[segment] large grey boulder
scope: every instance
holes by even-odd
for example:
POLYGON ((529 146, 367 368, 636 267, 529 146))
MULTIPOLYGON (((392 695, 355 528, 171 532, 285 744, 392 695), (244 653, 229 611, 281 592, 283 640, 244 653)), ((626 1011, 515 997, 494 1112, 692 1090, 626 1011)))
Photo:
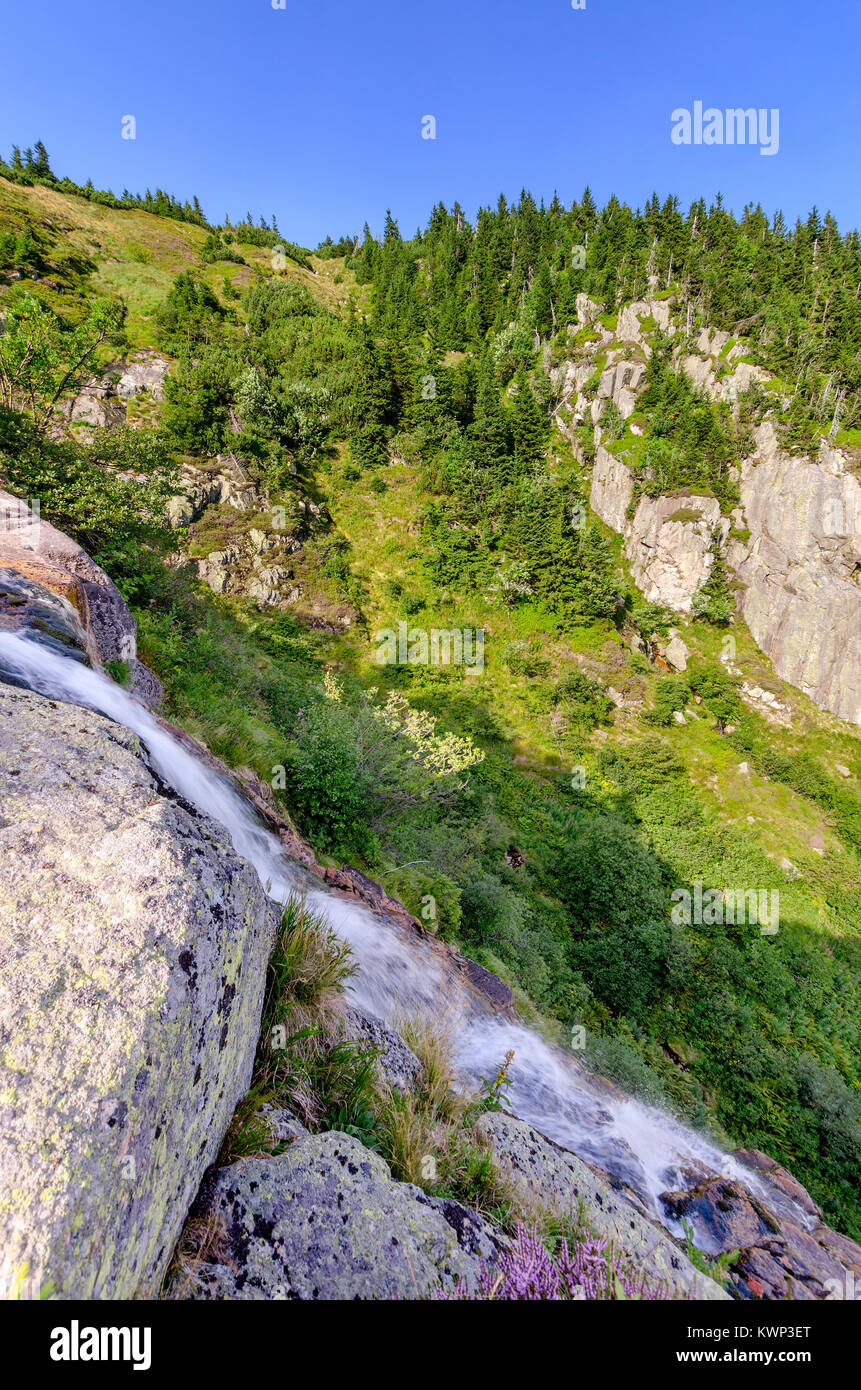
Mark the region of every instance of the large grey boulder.
POLYGON ((334 1131, 299 1138, 279 1157, 246 1159, 208 1175, 193 1214, 212 1235, 209 1243, 178 1279, 174 1296, 193 1299, 300 1300, 411 1299, 425 1295, 436 1283, 451 1288, 458 1279, 474 1283, 482 1260, 491 1262, 497 1253, 499 1240, 478 1215, 458 1203, 430 1197, 414 1185, 395 1181, 385 1160, 349 1135, 334 1131))
POLYGON ((595 1237, 608 1239, 619 1253, 650 1281, 653 1287, 664 1285, 673 1296, 713 1300, 729 1297, 714 1281, 697 1270, 664 1229, 646 1219, 637 1209, 617 1193, 582 1160, 533 1129, 528 1123, 498 1111, 483 1115, 478 1126, 489 1142, 499 1166, 526 1200, 566 1216, 581 1213, 595 1237))
POLYGON ((277 918, 253 870, 236 854, 225 831, 168 790, 154 772, 133 733, 93 712, 0 684, 0 845, 7 870, 0 886, 0 1246, 6 1278, 29 1266, 29 1279, 66 1298, 126 1298, 157 1293, 176 1238, 205 1169, 215 1158, 237 1103, 248 1088, 258 1036, 267 961, 277 918))

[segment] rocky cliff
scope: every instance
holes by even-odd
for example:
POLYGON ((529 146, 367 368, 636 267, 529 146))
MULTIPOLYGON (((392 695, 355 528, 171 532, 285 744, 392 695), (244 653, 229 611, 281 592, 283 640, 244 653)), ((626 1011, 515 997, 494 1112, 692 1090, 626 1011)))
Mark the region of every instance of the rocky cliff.
POLYGON ((772 423, 766 420, 756 433, 756 454, 743 462, 741 476, 741 507, 749 538, 730 541, 726 558, 738 581, 738 608, 758 644, 772 659, 779 674, 821 706, 850 722, 861 725, 861 484, 849 470, 842 452, 824 446, 815 461, 788 455, 779 448, 772 423))
POLYGON ((680 326, 671 321, 665 301, 643 301, 620 310, 615 335, 604 328, 589 350, 600 351, 605 364, 593 397, 588 391, 589 361, 569 360, 551 371, 554 383, 568 409, 559 419, 567 433, 571 422, 595 421, 596 447, 590 494, 590 507, 621 536, 634 579, 646 599, 682 614, 690 613, 697 590, 709 579, 716 553, 724 556, 741 615, 780 676, 799 688, 819 706, 854 724, 861 723, 861 488, 847 452, 824 443, 815 458, 791 454, 782 449, 770 415, 754 430, 754 447, 737 468, 741 504, 727 517, 715 497, 686 492, 657 497, 638 494, 636 471, 624 460, 624 449, 607 447, 599 421, 608 399, 626 421, 633 415, 643 372, 631 350, 647 359, 651 352, 649 338, 659 322, 676 341, 675 362, 705 395, 733 407, 751 383, 768 383, 770 374, 743 359, 744 347, 724 333, 700 332, 690 352, 680 326))

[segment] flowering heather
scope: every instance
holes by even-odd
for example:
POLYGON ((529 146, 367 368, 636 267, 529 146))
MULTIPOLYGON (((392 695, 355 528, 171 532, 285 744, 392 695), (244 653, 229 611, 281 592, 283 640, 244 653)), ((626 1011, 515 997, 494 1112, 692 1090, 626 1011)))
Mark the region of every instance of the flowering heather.
POLYGON ((491 1269, 483 1262, 476 1289, 472 1291, 460 1282, 454 1290, 434 1289, 432 1297, 438 1301, 461 1300, 512 1300, 516 1301, 626 1299, 662 1299, 668 1296, 663 1288, 653 1289, 618 1262, 612 1251, 607 1251, 607 1240, 589 1238, 578 1244, 572 1253, 564 1240, 554 1257, 549 1254, 535 1231, 518 1224, 513 1244, 491 1269))

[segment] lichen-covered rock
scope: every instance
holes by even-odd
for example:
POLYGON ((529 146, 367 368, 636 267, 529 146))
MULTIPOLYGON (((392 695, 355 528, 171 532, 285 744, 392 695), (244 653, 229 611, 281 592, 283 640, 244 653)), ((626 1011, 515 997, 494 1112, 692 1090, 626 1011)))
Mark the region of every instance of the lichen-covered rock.
MULTIPOLYGON (((822 1211, 814 1201, 805 1187, 790 1173, 762 1151, 754 1149, 741 1149, 734 1151, 733 1157, 762 1174, 764 1182, 792 1200, 808 1215, 818 1219, 822 1218, 822 1211)), ((794 867, 789 863, 790 870, 794 867)))
POLYGON ((225 831, 164 788, 130 731, 90 711, 0 684, 0 839, 4 861, 15 866, 0 885, 0 1242, 6 1274, 29 1265, 29 1277, 67 1298, 125 1298, 156 1293, 176 1238, 204 1171, 214 1159, 237 1103, 248 1087, 259 1029, 266 965, 275 930, 275 914, 251 868, 237 856, 225 831))
POLYGON ((345 1036, 349 1039, 366 1042, 378 1050, 377 1061, 378 1070, 384 1082, 392 1089, 404 1093, 414 1089, 423 1072, 423 1067, 421 1062, 398 1034, 375 1017, 351 1008, 345 1017, 345 1036))
POLYGON ((298 1139, 279 1157, 242 1160, 207 1176, 194 1211, 213 1235, 186 1279, 178 1281, 177 1296, 195 1299, 288 1299, 305 1300, 410 1299, 422 1296, 437 1282, 451 1288, 457 1280, 475 1281, 481 1260, 492 1261, 498 1251, 499 1240, 479 1216, 455 1202, 431 1198, 415 1186, 395 1181, 385 1160, 349 1135, 332 1131, 298 1139))
POLYGON ((661 1227, 651 1223, 636 1208, 610 1188, 585 1162, 533 1129, 529 1124, 499 1111, 484 1115, 478 1123, 503 1171, 527 1200, 564 1214, 582 1214, 594 1235, 609 1239, 621 1255, 626 1258, 655 1285, 664 1284, 672 1294, 700 1299, 723 1299, 729 1296, 711 1279, 700 1273, 661 1227))

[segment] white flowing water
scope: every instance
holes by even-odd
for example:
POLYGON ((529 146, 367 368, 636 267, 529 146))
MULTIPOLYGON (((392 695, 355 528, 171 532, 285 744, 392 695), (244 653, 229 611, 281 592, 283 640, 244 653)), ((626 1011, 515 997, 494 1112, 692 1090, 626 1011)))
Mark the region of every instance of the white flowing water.
POLYGON ((661 1111, 620 1095, 615 1089, 584 1071, 569 1055, 548 1045, 535 1031, 481 1005, 453 971, 445 972, 439 954, 417 936, 409 937, 370 909, 327 892, 307 870, 293 861, 232 782, 189 752, 132 696, 106 676, 19 633, 0 631, 0 673, 49 698, 91 708, 138 734, 159 776, 187 801, 227 828, 237 852, 253 866, 270 897, 284 903, 292 891, 304 894, 309 906, 325 915, 335 932, 348 941, 359 968, 350 986, 357 1007, 395 1025, 404 1014, 426 1013, 443 1020, 453 1035, 457 1067, 466 1081, 494 1076, 509 1049, 515 1053, 507 1101, 512 1111, 550 1138, 630 1184, 653 1214, 674 1230, 658 1198, 661 1191, 692 1184, 683 1174, 719 1173, 737 1178, 775 1209, 781 1207, 797 1224, 810 1224, 800 1209, 709 1140, 661 1111))

